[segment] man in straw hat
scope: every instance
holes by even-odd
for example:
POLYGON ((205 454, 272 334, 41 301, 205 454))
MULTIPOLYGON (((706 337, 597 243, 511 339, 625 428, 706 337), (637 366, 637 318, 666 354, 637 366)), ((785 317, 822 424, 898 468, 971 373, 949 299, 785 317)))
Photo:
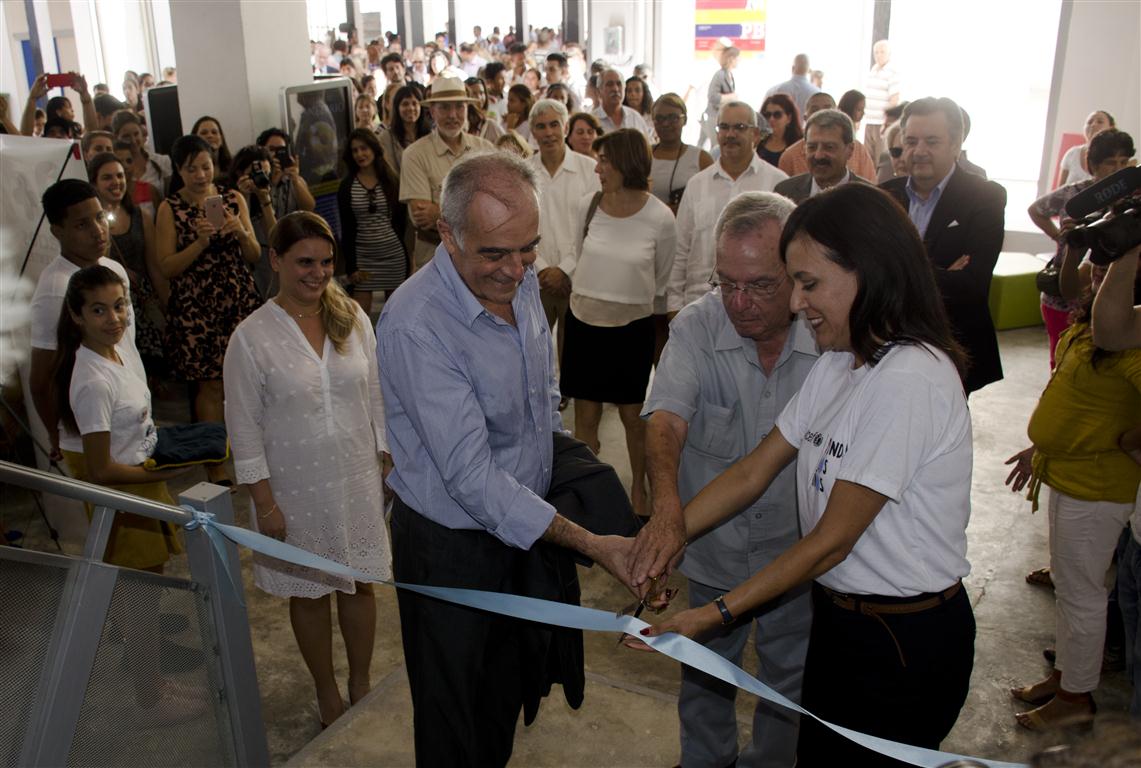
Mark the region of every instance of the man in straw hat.
POLYGON ((408 204, 410 218, 416 229, 416 240, 413 255, 413 269, 418 269, 430 260, 441 241, 437 226, 440 210, 440 193, 444 177, 459 158, 472 151, 484 150, 495 151, 494 144, 465 132, 467 105, 478 101, 468 97, 463 82, 458 78, 444 76, 436 79, 432 85, 429 97, 421 103, 429 108, 436 127, 430 134, 416 141, 404 151, 400 179, 399 201, 408 204))

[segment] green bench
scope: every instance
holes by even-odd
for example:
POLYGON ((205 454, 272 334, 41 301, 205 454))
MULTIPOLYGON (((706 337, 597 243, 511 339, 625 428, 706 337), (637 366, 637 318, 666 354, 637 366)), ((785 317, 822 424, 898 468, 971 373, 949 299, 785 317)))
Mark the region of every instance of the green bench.
POLYGON ((1040 296, 1036 284, 1036 275, 1045 265, 1045 260, 1027 253, 1003 252, 999 256, 992 278, 989 296, 989 307, 996 330, 1038 326, 1043 324, 1040 307, 1040 296))

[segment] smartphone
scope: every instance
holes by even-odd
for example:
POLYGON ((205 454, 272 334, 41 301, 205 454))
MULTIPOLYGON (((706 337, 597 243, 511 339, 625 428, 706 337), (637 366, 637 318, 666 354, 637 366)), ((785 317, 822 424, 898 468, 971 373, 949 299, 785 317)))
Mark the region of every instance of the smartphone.
POLYGON ((285 169, 293 166, 293 160, 287 147, 279 147, 275 150, 275 154, 281 168, 285 169))
POLYGON ((214 195, 206 198, 204 205, 205 213, 208 220, 216 229, 221 230, 225 223, 224 204, 222 196, 218 195, 214 195))
POLYGON ((72 74, 48 74, 46 78, 46 84, 49 89, 60 88, 69 88, 73 86, 74 80, 72 74))

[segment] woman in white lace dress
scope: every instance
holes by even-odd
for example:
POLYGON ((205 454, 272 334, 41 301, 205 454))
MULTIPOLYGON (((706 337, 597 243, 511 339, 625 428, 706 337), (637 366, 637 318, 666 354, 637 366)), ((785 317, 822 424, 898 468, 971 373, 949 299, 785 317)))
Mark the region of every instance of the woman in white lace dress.
MULTIPOLYGON (((367 316, 333 280, 336 241, 324 220, 312 213, 296 212, 281 219, 270 235, 270 262, 280 281, 279 294, 241 322, 230 340, 224 367, 226 422, 232 446, 238 482, 248 486, 253 504, 251 521, 260 532, 357 569, 377 579, 390 578, 390 549, 383 514, 383 475, 389 467, 373 332, 367 316)), ((337 611, 349 661, 349 702, 358 702, 370 689, 369 669, 375 632, 376 612, 372 586, 264 557, 255 557, 255 581, 259 588, 278 597, 289 597, 291 626, 315 684, 321 724, 329 724, 345 710, 333 669, 331 631, 331 594, 336 593, 337 611)))

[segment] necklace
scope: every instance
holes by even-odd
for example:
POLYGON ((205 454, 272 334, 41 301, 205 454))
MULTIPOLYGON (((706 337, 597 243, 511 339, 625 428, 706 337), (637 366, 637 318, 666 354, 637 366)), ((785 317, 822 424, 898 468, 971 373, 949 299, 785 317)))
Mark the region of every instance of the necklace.
POLYGON ((308 313, 295 313, 286 308, 279 298, 274 300, 278 305, 290 315, 298 319, 303 319, 317 316, 321 314, 324 309, 320 305, 316 311, 308 313))

